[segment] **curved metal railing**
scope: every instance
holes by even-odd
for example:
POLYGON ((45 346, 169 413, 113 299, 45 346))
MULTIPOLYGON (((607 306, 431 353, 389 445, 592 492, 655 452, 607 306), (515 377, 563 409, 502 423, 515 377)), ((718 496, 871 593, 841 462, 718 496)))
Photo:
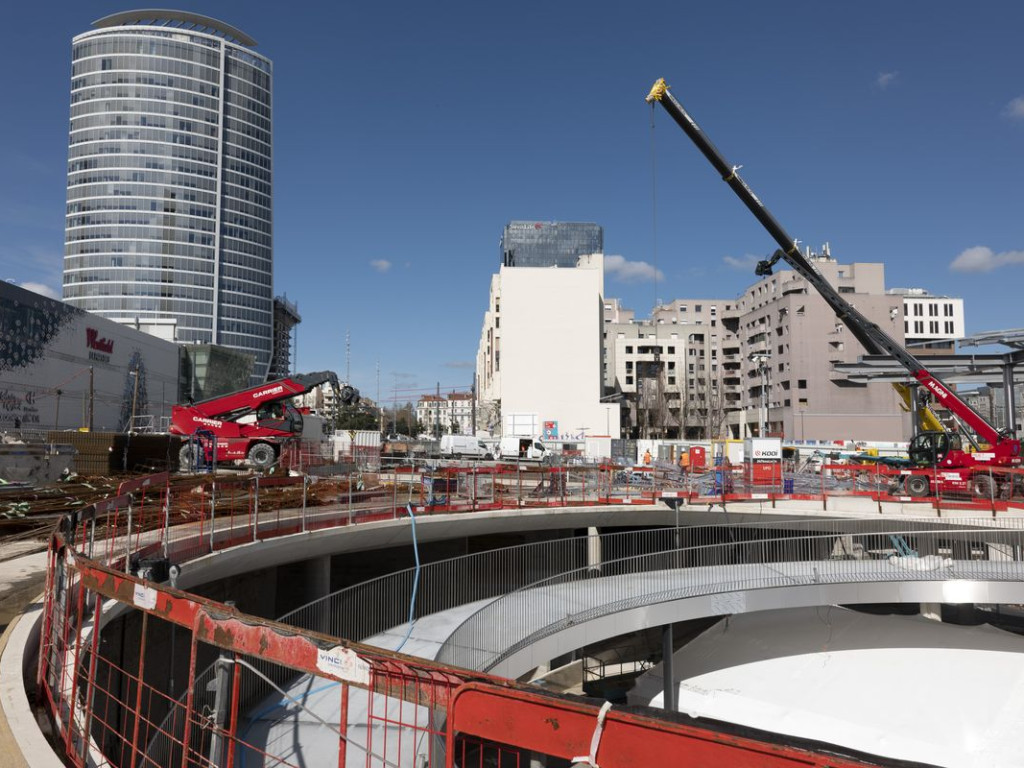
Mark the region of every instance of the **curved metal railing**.
POLYGON ((602 563, 599 579, 592 568, 574 568, 557 575, 538 580, 485 605, 460 624, 441 646, 436 661, 469 669, 489 670, 516 652, 571 625, 629 609, 685 598, 756 589, 809 584, 891 581, 950 580, 1024 581, 1024 528, 969 527, 962 525, 925 528, 915 526, 868 533, 827 534, 682 547, 669 551, 632 555, 602 563))
POLYGON ((408 623, 414 583, 417 591, 413 617, 417 619, 480 600, 493 599, 579 568, 589 573, 609 566, 587 560, 598 556, 608 562, 635 554, 650 554, 722 544, 737 546, 748 540, 783 538, 800 531, 810 531, 833 538, 856 534, 884 537, 871 548, 880 549, 891 535, 907 535, 935 528, 946 531, 965 526, 979 528, 1024 526, 1024 521, 988 518, 948 521, 931 518, 803 518, 744 521, 739 529, 736 520, 711 525, 666 527, 635 531, 601 533, 596 541, 590 536, 576 536, 495 549, 427 563, 420 567, 418 585, 416 567, 401 570, 344 588, 292 610, 276 619, 282 623, 361 641, 408 623))

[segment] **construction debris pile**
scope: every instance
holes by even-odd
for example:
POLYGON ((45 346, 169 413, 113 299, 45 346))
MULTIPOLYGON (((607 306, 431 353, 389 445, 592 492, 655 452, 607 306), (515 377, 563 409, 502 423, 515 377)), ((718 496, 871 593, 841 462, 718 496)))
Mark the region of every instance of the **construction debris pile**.
MULTIPOLYGON (((61 516, 118 495, 119 484, 132 477, 127 475, 83 478, 72 474, 60 482, 34 487, 0 483, 0 541, 39 539, 43 543, 61 516)), ((214 497, 218 509, 245 515, 253 510, 257 486, 256 475, 226 478, 208 475, 171 475, 165 489, 169 492, 168 521, 171 525, 198 519, 208 510, 214 497)), ((348 503, 355 491, 363 502, 375 494, 383 493, 383 489, 363 489, 364 480, 343 477, 304 483, 298 478, 261 479, 258 491, 260 512, 348 503)), ((155 525, 163 515, 146 515, 142 519, 147 527, 155 525)), ((150 490, 162 508, 162 497, 165 487, 161 485, 150 490)))

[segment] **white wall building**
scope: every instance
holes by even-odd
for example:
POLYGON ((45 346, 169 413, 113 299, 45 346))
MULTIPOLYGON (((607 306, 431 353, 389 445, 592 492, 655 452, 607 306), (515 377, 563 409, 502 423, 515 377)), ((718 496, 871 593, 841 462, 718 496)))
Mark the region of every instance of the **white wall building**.
POLYGON ((486 428, 487 410, 500 415, 500 431, 504 434, 546 434, 550 436, 619 435, 619 405, 602 401, 603 254, 581 256, 575 268, 543 267, 503 267, 493 278, 478 351, 477 374, 481 400, 477 427, 486 428))
POLYGON ((904 307, 904 335, 908 345, 927 344, 940 346, 951 351, 954 341, 966 336, 963 299, 934 295, 922 288, 894 288, 887 291, 888 294, 902 296, 904 307))

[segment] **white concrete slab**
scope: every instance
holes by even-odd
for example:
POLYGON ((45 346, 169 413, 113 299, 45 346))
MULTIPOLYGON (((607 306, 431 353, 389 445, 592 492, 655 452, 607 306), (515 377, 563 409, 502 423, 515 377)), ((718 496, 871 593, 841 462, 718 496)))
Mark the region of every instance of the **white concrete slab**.
MULTIPOLYGON (((919 761, 952 768, 986 768, 1021 765, 1019 738, 1024 721, 1024 637, 985 626, 968 627, 944 624, 919 617, 869 615, 830 606, 735 615, 709 629, 673 656, 678 711, 837 744, 886 757, 919 761)), ((663 707, 663 667, 659 664, 640 678, 629 696, 630 703, 663 707)))

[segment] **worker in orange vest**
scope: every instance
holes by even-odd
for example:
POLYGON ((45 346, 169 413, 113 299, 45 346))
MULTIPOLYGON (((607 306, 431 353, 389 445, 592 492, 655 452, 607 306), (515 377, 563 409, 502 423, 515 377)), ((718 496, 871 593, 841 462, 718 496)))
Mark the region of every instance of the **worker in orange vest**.
POLYGON ((643 459, 645 465, 649 465, 651 462, 651 454, 649 450, 646 450, 644 454, 643 459))

